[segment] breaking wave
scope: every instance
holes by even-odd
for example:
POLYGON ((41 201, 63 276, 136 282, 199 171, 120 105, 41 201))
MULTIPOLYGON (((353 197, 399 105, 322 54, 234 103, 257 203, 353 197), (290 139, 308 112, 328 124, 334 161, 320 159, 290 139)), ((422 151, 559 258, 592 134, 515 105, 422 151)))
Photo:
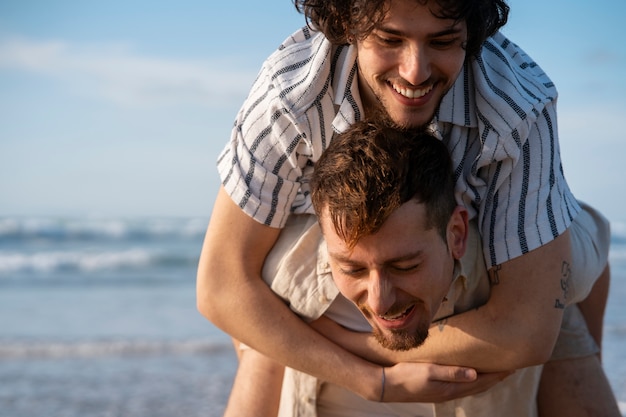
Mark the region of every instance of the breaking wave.
POLYGON ((107 341, 58 342, 0 342, 0 359, 12 359, 35 358, 46 359, 69 358, 89 358, 109 356, 137 356, 179 354, 214 354, 232 351, 232 344, 199 340, 179 341, 143 341, 109 340, 107 341))

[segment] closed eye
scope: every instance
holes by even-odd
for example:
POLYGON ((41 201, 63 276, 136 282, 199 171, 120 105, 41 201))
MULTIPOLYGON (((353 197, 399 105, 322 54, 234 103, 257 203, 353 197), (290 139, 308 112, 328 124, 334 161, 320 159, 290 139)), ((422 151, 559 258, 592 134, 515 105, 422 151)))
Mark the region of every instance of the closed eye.
POLYGON ((419 265, 420 264, 410 264, 412 265, 402 266, 392 266, 392 269, 399 273, 407 273, 412 272, 418 269, 419 265))
POLYGON ((375 36, 379 43, 390 46, 400 45, 399 44, 403 41, 399 40, 401 39, 384 36, 379 35, 381 34, 376 34, 375 36))
POLYGON ((440 39, 435 39, 431 41, 431 45, 436 48, 443 49, 454 46, 455 45, 459 42, 460 42, 460 38, 456 37, 452 38, 440 39))
POLYGON ((365 271, 365 268, 340 268, 339 270, 343 275, 353 277, 358 277, 362 275, 365 271))

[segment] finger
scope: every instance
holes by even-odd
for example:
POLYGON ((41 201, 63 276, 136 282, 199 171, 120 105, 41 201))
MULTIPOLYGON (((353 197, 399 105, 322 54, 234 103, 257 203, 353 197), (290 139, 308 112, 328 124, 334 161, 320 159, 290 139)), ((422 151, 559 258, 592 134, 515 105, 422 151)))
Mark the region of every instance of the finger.
POLYGON ((446 366, 433 364, 430 370, 431 375, 431 379, 444 382, 472 382, 476 380, 478 376, 477 372, 472 368, 453 366, 446 366))
POLYGON ((484 392, 497 384, 512 373, 508 371, 495 373, 479 374, 474 382, 459 384, 448 384, 448 394, 450 394, 451 398, 459 398, 457 397, 472 395, 484 392))

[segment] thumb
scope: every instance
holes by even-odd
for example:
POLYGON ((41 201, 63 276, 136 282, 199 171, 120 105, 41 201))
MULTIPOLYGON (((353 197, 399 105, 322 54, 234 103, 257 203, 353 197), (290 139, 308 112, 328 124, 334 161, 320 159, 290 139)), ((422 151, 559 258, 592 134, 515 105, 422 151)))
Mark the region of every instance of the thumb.
POLYGON ((477 371, 472 368, 454 366, 434 365, 435 367, 431 375, 433 379, 444 382, 471 382, 477 380, 477 371))

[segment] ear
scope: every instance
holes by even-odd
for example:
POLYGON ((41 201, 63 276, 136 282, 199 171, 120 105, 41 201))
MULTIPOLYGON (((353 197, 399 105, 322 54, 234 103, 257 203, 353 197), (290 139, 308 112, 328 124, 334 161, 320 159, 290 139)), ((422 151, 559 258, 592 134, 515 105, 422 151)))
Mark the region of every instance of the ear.
POLYGON ((468 214, 466 209, 460 206, 457 206, 454 211, 449 221, 447 229, 447 241, 448 247, 452 255, 456 259, 460 259, 465 253, 469 229, 468 222, 468 214))

